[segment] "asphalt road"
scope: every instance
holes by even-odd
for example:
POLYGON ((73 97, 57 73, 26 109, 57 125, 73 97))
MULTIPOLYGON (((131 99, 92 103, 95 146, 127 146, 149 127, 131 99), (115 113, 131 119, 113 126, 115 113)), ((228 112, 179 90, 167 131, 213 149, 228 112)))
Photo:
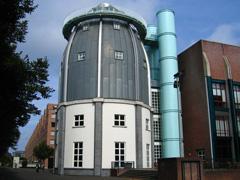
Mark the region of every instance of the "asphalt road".
POLYGON ((43 170, 45 171, 40 170, 38 173, 33 169, 21 168, 17 169, 9 168, 1 168, 0 166, 0 180, 131 180, 126 178, 109 177, 105 177, 87 176, 63 176, 55 175, 51 174, 48 170, 43 170))

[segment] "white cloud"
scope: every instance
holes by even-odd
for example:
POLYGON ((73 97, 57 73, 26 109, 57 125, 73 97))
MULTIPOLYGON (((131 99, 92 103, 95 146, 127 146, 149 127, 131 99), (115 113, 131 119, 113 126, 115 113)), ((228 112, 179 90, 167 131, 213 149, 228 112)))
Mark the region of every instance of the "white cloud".
POLYGON ((207 38, 208 40, 220 42, 229 44, 233 44, 238 45, 240 43, 240 39, 238 35, 236 35, 240 32, 240 28, 238 24, 223 24, 218 26, 214 29, 214 30, 212 34, 207 38))

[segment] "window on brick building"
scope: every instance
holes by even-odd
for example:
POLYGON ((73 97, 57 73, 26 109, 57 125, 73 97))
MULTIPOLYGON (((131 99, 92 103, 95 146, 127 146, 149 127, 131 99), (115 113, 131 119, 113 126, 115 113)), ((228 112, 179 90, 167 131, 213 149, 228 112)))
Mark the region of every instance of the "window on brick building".
POLYGON ((55 127, 55 122, 51 122, 51 127, 55 127))
POLYGON ((216 118, 216 135, 219 137, 229 137, 230 135, 229 124, 228 120, 228 116, 223 116, 217 115, 216 118))
POLYGON ((240 109, 240 85, 234 85, 233 87, 234 95, 234 99, 235 107, 236 109, 240 109))
POLYGON ((198 149, 197 151, 196 149, 197 156, 203 160, 205 159, 205 149, 198 149))
POLYGON ((240 113, 239 111, 236 115, 237 124, 238 132, 238 136, 240 139, 240 113))
POLYGON ((225 108, 227 107, 226 104, 226 91, 225 84, 221 83, 212 83, 213 96, 214 102, 215 107, 221 108, 225 108))

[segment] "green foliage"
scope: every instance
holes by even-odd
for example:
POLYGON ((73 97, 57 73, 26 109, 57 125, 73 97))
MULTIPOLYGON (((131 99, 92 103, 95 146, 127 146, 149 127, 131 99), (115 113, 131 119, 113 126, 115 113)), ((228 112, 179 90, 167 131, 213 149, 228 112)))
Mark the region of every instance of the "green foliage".
POLYGON ((54 152, 54 149, 49 146, 44 142, 39 143, 36 147, 35 147, 33 151, 35 157, 36 156, 39 160, 43 160, 42 161, 52 156, 53 156, 54 152))
POLYGON ((26 158, 22 158, 22 167, 25 168, 27 167, 28 162, 26 158))
POLYGON ((1 165, 7 167, 12 167, 13 159, 11 155, 7 153, 3 155, 0 159, 1 165))
POLYGON ((0 7, 4 9, 0 12, 5 12, 4 16, 0 17, 0 70, 0 81, 1 85, 0 92, 0 119, 1 123, 0 130, 0 157, 6 153, 9 147, 15 147, 20 135, 19 128, 25 125, 29 121, 31 114, 39 114, 40 112, 32 101, 41 99, 41 97, 48 98, 53 90, 45 84, 48 80, 48 63, 47 58, 40 58, 33 61, 26 57, 22 58, 22 53, 16 52, 16 47, 18 42, 24 42, 27 29, 27 20, 24 19, 26 15, 32 12, 36 7, 33 2, 33 0, 0 0, 0 7))

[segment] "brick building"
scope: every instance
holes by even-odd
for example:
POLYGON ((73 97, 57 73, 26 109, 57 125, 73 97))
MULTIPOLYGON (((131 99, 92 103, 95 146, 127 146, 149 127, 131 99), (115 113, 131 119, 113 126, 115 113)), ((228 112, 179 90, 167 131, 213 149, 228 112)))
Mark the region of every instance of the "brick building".
POLYGON ((189 48, 184 51, 178 56, 179 62, 179 69, 181 73, 180 83, 180 87, 182 99, 182 111, 185 157, 200 157, 202 158, 211 165, 220 166, 225 162, 240 162, 240 77, 240 47, 202 40, 200 40, 189 48))
MULTIPOLYGON (((48 104, 36 127, 32 134, 32 135, 28 141, 28 142, 25 148, 25 156, 28 160, 30 162, 34 162, 36 159, 33 154, 33 150, 36 145, 43 141, 46 142, 47 145, 54 148, 55 134, 55 122, 57 105, 55 104, 48 104)), ((52 157, 46 160, 45 159, 44 166, 47 168, 52 168, 53 166, 53 157, 52 157)))

